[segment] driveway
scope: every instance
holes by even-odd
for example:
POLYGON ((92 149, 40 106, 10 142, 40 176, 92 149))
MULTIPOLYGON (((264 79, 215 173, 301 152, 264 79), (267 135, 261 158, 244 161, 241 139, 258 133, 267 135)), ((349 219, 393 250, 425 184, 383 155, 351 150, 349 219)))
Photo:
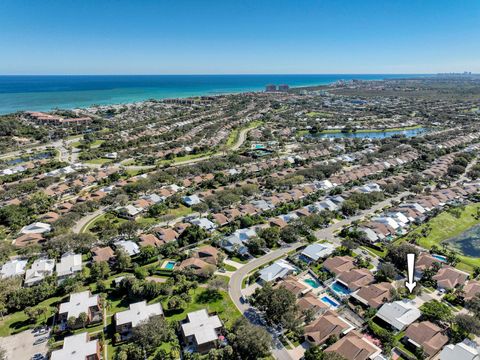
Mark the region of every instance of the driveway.
POLYGON ((34 341, 40 338, 46 337, 47 335, 34 336, 31 330, 29 330, 13 335, 6 337, 0 337, 0 345, 6 352, 6 358, 10 360, 18 359, 19 360, 26 360, 31 359, 34 354, 39 353, 46 355, 48 350, 47 341, 37 345, 33 345, 34 341))

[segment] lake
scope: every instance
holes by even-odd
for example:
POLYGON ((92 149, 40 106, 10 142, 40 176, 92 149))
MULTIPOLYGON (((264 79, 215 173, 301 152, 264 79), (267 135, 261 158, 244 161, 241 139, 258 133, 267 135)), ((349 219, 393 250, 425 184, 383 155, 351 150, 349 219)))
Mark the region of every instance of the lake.
POLYGON ((468 229, 461 234, 453 238, 444 241, 462 253, 467 256, 474 257, 480 257, 480 223, 468 229))

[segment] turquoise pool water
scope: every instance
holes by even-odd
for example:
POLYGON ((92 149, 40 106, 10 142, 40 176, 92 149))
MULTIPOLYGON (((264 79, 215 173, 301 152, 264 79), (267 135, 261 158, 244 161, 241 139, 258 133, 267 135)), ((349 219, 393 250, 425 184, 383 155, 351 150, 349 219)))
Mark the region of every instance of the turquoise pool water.
POLYGON ((340 305, 329 297, 327 296, 323 296, 322 298, 321 296, 321 301, 330 306, 336 308, 338 308, 340 305))
POLYGON ((319 282, 313 279, 307 278, 309 279, 304 279, 303 281, 309 285, 314 288, 319 288, 320 286, 319 282))
POLYGON ((175 265, 175 262, 174 261, 170 261, 166 263, 164 267, 164 269, 171 270, 173 270, 175 265))
POLYGON ((447 257, 446 257, 442 255, 436 254, 431 255, 436 259, 437 259, 442 262, 447 262, 447 257))
POLYGON ((346 296, 350 294, 351 293, 349 289, 347 287, 340 283, 336 281, 329 287, 336 293, 342 296, 346 296))

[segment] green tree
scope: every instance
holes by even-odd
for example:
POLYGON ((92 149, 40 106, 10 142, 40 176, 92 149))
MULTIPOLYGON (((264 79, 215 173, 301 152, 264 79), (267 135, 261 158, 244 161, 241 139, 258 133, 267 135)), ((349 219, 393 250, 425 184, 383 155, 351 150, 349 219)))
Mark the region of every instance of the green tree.
POLYGON ((447 305, 442 303, 437 300, 430 300, 432 301, 425 302, 420 308, 422 315, 429 320, 438 322, 441 321, 449 321, 453 319, 453 314, 451 308, 447 305))
POLYGON ((269 333, 263 328, 252 324, 244 317, 240 317, 234 324, 232 330, 232 335, 228 338, 231 340, 232 346, 241 359, 250 360, 254 360, 259 358, 266 357, 270 354, 270 348, 272 344, 272 339, 269 333))

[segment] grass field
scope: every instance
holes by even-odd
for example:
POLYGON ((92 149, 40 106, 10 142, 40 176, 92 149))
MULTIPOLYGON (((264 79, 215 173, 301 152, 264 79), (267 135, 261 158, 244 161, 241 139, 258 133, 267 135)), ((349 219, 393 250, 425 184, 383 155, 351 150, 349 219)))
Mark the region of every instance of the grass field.
MULTIPOLYGON (((459 235, 469 228, 480 223, 480 220, 475 218, 477 211, 480 207, 480 203, 476 203, 467 205, 461 214, 459 218, 456 217, 447 211, 445 211, 433 218, 427 223, 420 226, 408 234, 410 235, 415 233, 420 235, 417 243, 424 248, 429 249, 434 245, 440 246, 443 241, 459 235), (427 237, 421 236, 422 231, 428 224, 432 228, 427 237)), ((473 266, 480 266, 480 259, 461 255, 459 257, 461 262, 457 267, 463 270, 472 271, 473 266)), ((405 237, 399 240, 399 241, 403 241, 405 237)))
POLYGON ((230 148, 231 147, 238 141, 238 138, 240 134, 240 131, 247 129, 250 130, 258 127, 263 124, 263 121, 254 121, 250 123, 245 127, 235 128, 229 135, 226 142, 226 146, 230 148))

